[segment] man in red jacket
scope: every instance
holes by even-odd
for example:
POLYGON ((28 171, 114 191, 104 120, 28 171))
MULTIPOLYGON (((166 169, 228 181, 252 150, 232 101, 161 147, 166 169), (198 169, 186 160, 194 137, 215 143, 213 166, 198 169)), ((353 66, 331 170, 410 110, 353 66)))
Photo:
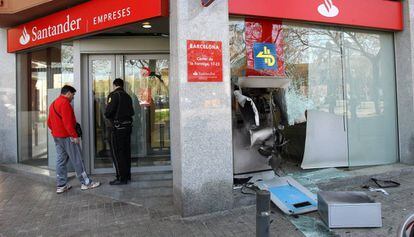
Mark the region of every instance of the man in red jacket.
POLYGON ((61 95, 49 106, 48 126, 51 131, 56 146, 57 156, 56 166, 57 182, 57 193, 60 194, 70 189, 71 187, 67 182, 67 167, 66 167, 68 160, 70 160, 81 183, 81 191, 98 187, 101 183, 92 181, 87 175, 82 158, 80 143, 80 138, 77 133, 75 128, 76 126, 76 120, 72 105, 70 104, 73 99, 76 92, 76 89, 70 86, 66 85, 61 90, 61 95))

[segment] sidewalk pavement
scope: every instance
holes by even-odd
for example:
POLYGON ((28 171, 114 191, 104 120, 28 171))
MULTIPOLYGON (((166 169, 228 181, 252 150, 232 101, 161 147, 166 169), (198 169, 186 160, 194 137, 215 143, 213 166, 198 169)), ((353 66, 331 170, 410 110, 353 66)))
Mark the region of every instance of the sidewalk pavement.
MULTIPOLYGON (((110 187, 106 182, 112 177, 94 177, 104 181, 103 187, 93 190, 81 191, 77 180, 72 180, 73 188, 68 192, 57 196, 54 186, 38 182, 18 174, 0 172, 0 237, 27 236, 74 236, 78 237, 83 236, 184 236, 255 236, 255 206, 249 206, 224 212, 189 218, 180 218, 172 208, 172 182, 161 179, 152 183, 152 187, 148 187, 148 181, 137 181, 134 175, 132 185, 140 187, 138 193, 134 193, 134 201, 120 201, 120 199, 126 200, 131 195, 127 193, 134 187, 124 186, 125 190, 119 194, 119 199, 105 197, 109 192, 121 187, 110 187), (161 211, 166 207, 168 211, 161 211)), ((270 231, 272 236, 287 236, 291 237, 304 236, 288 220, 278 213, 272 215, 273 220, 270 231)))
MULTIPOLYGON (((95 180, 103 181, 102 187, 93 190, 81 191, 77 180, 70 180, 73 187, 68 193, 57 195, 53 185, 36 181, 32 178, 25 175, 0 171, 0 237, 29 236, 167 236, 255 236, 255 206, 251 205, 253 196, 241 197, 249 204, 229 211, 187 218, 181 218, 172 203, 172 186, 171 173, 166 173, 146 175, 134 175, 132 184, 124 186, 109 186, 107 182, 113 178, 108 175, 93 176, 95 180)), ((317 179, 332 172, 328 170, 321 170, 302 177, 302 183, 308 179, 317 182, 318 189, 344 191, 367 191, 360 187, 369 181, 370 177, 383 171, 393 169, 393 171, 381 175, 380 178, 390 178, 401 183, 400 187, 387 189, 389 196, 379 193, 368 192, 369 196, 382 204, 383 228, 340 229, 330 230, 321 221, 317 212, 296 216, 285 216, 274 206, 271 216, 270 236, 292 237, 301 236, 313 237, 342 236, 348 237, 395 236, 399 225, 408 214, 414 213, 414 167, 376 167, 359 170, 345 171, 345 175, 334 173, 338 178, 323 182, 317 179)), ((303 184, 309 187, 313 185, 303 184)))

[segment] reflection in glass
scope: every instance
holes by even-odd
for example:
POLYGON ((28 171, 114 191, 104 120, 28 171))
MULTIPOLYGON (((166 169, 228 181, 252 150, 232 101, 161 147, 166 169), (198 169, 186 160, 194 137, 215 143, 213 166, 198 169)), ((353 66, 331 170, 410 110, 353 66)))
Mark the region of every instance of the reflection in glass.
MULTIPOLYGON (((342 165, 347 163, 348 157, 346 143, 346 138, 344 121, 344 117, 346 110, 346 104, 344 98, 342 72, 341 35, 341 31, 332 27, 309 27, 298 25, 286 25, 284 28, 284 59, 286 67, 286 76, 291 80, 291 84, 287 93, 287 101, 290 126, 285 131, 286 135, 291 142, 286 152, 288 157, 292 157, 300 162, 304 155, 307 130, 309 123, 307 123, 306 111, 311 110, 321 111, 320 117, 333 122, 332 124, 324 124, 317 121, 314 122, 315 126, 325 126, 318 129, 321 132, 326 126, 330 126, 330 141, 335 140, 336 144, 330 144, 330 146, 340 144, 335 153, 335 162, 342 165), (341 126, 334 126, 333 124, 343 124, 341 126)), ((309 144, 325 136, 322 134, 312 134, 308 139, 309 144)), ((329 151, 324 151, 325 155, 329 151)), ((320 144, 322 148, 324 144, 320 144)))
POLYGON ((333 114, 339 115, 343 115, 345 111, 342 88, 342 69, 341 65, 342 59, 340 45, 340 32, 336 30, 327 28, 318 29, 293 26, 285 26, 284 32, 285 38, 284 59, 286 66, 286 76, 293 81, 288 92, 288 107, 290 114, 290 124, 294 124, 295 120, 298 122, 305 121, 305 110, 312 109, 322 111, 333 114), (294 110, 295 114, 291 114, 294 110))
POLYGON ((50 47, 46 49, 29 53, 19 54, 17 56, 19 69, 18 70, 18 99, 19 103, 18 107, 19 141, 18 145, 19 149, 19 161, 26 164, 48 168, 48 132, 47 124, 48 102, 55 98, 48 98, 48 89, 56 88, 60 88, 65 84, 73 84, 73 47, 69 44, 50 47))
POLYGON ((94 134, 95 140, 95 153, 94 164, 95 168, 112 168, 112 159, 110 147, 110 124, 108 124, 104 116, 105 109, 106 105, 106 100, 112 88, 111 86, 112 82, 115 78, 113 78, 113 67, 112 60, 108 59, 98 59, 94 60, 91 60, 91 74, 93 85, 94 120, 95 126, 94 134))
POLYGON ((164 59, 130 59, 125 61, 125 70, 126 90, 133 100, 135 112, 131 141, 132 166, 166 165, 170 165, 169 151, 170 153, 169 93, 169 81, 168 60, 164 59))
POLYGON ((22 78, 20 85, 21 93, 20 91, 19 126, 19 143, 20 157, 19 161, 26 164, 44 167, 47 168, 47 132, 48 134, 47 122, 47 50, 42 50, 19 57, 21 60, 22 68, 28 68, 26 78, 22 78))
POLYGON ((61 85, 73 85, 74 81, 73 68, 74 64, 73 59, 74 53, 72 44, 62 44, 61 47, 61 85))
MULTIPOLYGON (((325 112, 343 118, 343 128, 347 133, 347 144, 349 166, 393 163, 397 161, 396 104, 396 96, 393 42, 392 33, 369 31, 345 30, 341 28, 305 25, 288 23, 282 23, 282 34, 279 27, 273 27, 273 31, 277 32, 283 39, 283 54, 279 55, 282 59, 285 69, 285 77, 292 81, 286 95, 290 126, 285 129, 286 136, 290 139, 289 148, 291 155, 300 160, 303 156, 304 145, 306 133, 306 122, 305 111, 312 109, 325 112)), ((253 38, 245 34, 251 34, 245 27, 255 21, 231 20, 230 27, 231 74, 233 81, 241 76, 246 76, 246 38, 253 38)), ((264 29, 270 30, 275 22, 269 21, 269 26, 260 28, 253 32, 258 41, 263 41, 262 37, 264 29)), ((263 25, 266 21, 259 21, 263 25)))
POLYGON ((351 166, 384 164, 397 162, 397 149, 396 98, 393 38, 392 34, 376 32, 377 33, 369 33, 362 31, 344 31, 344 74, 346 85, 346 95, 348 103, 347 120, 349 151, 349 162, 351 166))
MULTIPOLYGON (((358 31, 346 31, 333 30, 332 28, 291 26, 287 25, 284 32, 286 37, 285 58, 288 78, 293 79, 293 83, 290 90, 307 98, 310 103, 306 109, 315 109, 344 116, 344 127, 347 131, 348 161, 350 166, 368 165, 394 163, 397 159, 396 108, 394 56, 392 34, 385 33, 358 31), (307 67, 306 73, 299 67, 307 67), (301 74, 306 76, 299 80, 301 74)), ((289 103, 290 108, 297 106, 289 103)))
POLYGON ((229 40, 230 49, 231 75, 233 77, 238 77, 245 76, 247 64, 246 50, 245 31, 245 26, 244 21, 231 21, 230 27, 229 40))

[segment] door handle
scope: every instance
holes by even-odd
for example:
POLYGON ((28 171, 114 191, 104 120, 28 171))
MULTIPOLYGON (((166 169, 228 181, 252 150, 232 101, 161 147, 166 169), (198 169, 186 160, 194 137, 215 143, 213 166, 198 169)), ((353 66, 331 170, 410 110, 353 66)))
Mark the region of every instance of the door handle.
POLYGON ((346 132, 346 113, 342 116, 343 118, 343 124, 344 132, 346 132))

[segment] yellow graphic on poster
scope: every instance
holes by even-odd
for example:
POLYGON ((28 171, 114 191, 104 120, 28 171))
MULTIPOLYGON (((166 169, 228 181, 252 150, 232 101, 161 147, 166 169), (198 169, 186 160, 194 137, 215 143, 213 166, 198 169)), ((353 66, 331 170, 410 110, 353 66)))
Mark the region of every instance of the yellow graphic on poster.
POLYGON ((265 45, 262 52, 261 50, 259 53, 256 57, 259 58, 263 58, 266 65, 270 67, 274 66, 276 62, 275 58, 271 53, 270 49, 268 49, 265 45))

